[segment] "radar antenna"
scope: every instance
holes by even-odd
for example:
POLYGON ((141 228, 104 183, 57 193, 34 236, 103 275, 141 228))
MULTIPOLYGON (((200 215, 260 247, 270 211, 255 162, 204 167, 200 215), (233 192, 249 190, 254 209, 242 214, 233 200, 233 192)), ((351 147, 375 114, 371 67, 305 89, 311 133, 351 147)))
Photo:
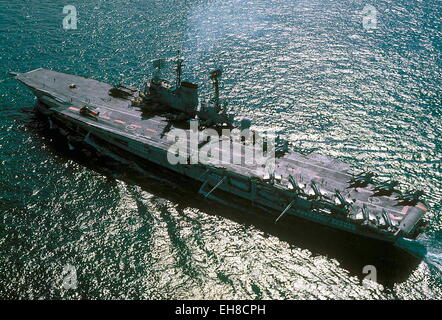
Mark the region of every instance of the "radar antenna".
POLYGON ((217 112, 217 113, 221 111, 221 108, 219 98, 219 78, 220 78, 222 74, 222 70, 220 69, 216 69, 210 73, 210 78, 212 81, 214 89, 214 96, 215 112, 217 112))
POLYGON ((156 69, 154 73, 154 77, 153 78, 157 80, 160 79, 161 71, 161 69, 165 67, 166 66, 166 62, 165 59, 158 59, 153 61, 153 67, 156 69))
POLYGON ((176 69, 176 88, 179 88, 181 85, 181 81, 182 71, 183 61, 185 61, 181 58, 180 57, 180 51, 178 50, 177 66, 176 69))

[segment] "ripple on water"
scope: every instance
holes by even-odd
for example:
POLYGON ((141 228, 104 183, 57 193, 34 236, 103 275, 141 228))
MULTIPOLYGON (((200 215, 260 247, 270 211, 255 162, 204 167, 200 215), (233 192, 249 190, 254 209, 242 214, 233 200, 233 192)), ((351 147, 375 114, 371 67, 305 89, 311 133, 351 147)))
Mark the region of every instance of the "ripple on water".
MULTIPOLYGON (((185 75, 192 80, 207 80, 207 71, 223 65, 222 93, 239 117, 250 117, 258 129, 275 131, 289 138, 295 147, 336 157, 354 166, 376 170, 382 177, 400 178, 406 188, 421 188, 427 191, 432 209, 427 216, 431 225, 424 245, 433 249, 441 239, 442 177, 441 165, 442 127, 440 108, 440 33, 437 28, 442 5, 437 2, 371 1, 380 13, 378 29, 367 33, 362 27, 361 12, 366 2, 318 1, 195 1, 76 1, 80 19, 77 30, 67 32, 62 29, 59 2, 31 0, 27 6, 9 3, 0 15, 0 37, 0 42, 1 72, 29 70, 42 67, 88 76, 111 83, 122 82, 140 86, 151 74, 150 60, 160 57, 174 57, 179 48, 186 61, 185 75)), ((146 175, 140 183, 132 181, 124 168, 91 168, 53 148, 49 139, 33 128, 29 108, 34 102, 32 95, 13 81, 1 78, 0 83, 0 231, 1 235, 0 296, 18 298, 136 298, 157 299, 178 298, 337 299, 442 298, 440 270, 436 267, 440 257, 436 250, 393 285, 371 284, 361 286, 359 264, 365 259, 356 251, 350 254, 340 253, 339 247, 327 247, 321 239, 321 232, 297 227, 286 232, 257 217, 255 221, 232 209, 204 203, 194 194, 146 175), (78 281, 77 290, 62 290, 62 269, 68 264, 76 266, 78 281)), ((206 97, 211 86, 202 83, 201 93, 206 97)), ((173 77, 173 71, 165 71, 165 76, 173 77)))

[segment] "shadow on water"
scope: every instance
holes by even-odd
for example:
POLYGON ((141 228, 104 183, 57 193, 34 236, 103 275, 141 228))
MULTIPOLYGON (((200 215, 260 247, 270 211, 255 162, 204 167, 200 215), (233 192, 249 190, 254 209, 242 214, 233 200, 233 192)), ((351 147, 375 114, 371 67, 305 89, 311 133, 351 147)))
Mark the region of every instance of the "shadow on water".
POLYGON ((356 276, 361 280, 368 275, 363 272, 364 267, 370 265, 376 267, 377 277, 377 282, 388 288, 392 288, 394 284, 405 281, 426 255, 421 246, 417 250, 415 243, 410 244, 405 242, 398 248, 393 245, 374 240, 364 238, 316 224, 296 217, 286 216, 275 225, 276 212, 271 214, 263 210, 242 205, 236 209, 227 206, 210 200, 206 200, 201 196, 197 194, 199 184, 177 176, 170 172, 154 165, 149 165, 150 169, 138 166, 123 166, 117 161, 107 156, 95 154, 89 150, 85 153, 80 150, 70 151, 64 137, 49 132, 46 120, 37 117, 28 125, 41 136, 47 138, 49 149, 64 159, 71 159, 82 165, 113 179, 117 177, 127 183, 141 187, 145 191, 177 204, 179 213, 188 207, 199 209, 207 214, 220 216, 246 226, 253 226, 267 234, 274 236, 296 248, 307 249, 314 255, 326 256, 339 262, 341 267, 347 270, 351 276, 356 276), (186 189, 179 186, 185 185, 186 189))
POLYGON ((240 211, 225 210, 221 207, 215 208, 211 205, 206 204, 207 208, 205 212, 219 215, 244 225, 251 225, 270 235, 274 236, 294 247, 309 250, 313 255, 322 256, 337 260, 342 268, 346 270, 361 281, 369 274, 363 272, 365 266, 375 266, 377 274, 377 282, 388 288, 392 288, 394 284, 406 281, 411 273, 422 261, 422 257, 411 255, 407 252, 392 245, 375 240, 367 239, 345 232, 329 228, 297 217, 287 216, 275 223, 276 214, 254 208, 245 208, 240 211))

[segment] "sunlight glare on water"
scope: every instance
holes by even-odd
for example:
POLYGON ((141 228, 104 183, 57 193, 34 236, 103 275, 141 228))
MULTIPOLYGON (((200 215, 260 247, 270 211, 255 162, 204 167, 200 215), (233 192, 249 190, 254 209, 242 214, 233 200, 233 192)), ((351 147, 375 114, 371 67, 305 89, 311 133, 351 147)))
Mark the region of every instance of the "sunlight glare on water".
MULTIPOLYGON (((441 157, 442 137, 441 104, 441 1, 370 0, 378 12, 377 29, 365 30, 362 23, 365 1, 281 0, 194 0, 74 1, 79 17, 77 30, 62 30, 64 1, 4 1, 0 15, 0 221, 0 298, 61 298, 230 299, 361 299, 442 298, 440 268, 433 268, 430 260, 440 265, 440 250, 428 250, 427 260, 417 263, 411 259, 392 268, 382 259, 382 252, 368 253, 371 248, 357 243, 349 250, 339 235, 324 236, 322 232, 300 222, 300 226, 274 225, 272 219, 250 215, 204 201, 180 183, 156 178, 149 174, 134 179, 122 166, 107 168, 88 166, 57 151, 46 136, 39 133, 30 111, 35 102, 31 92, 8 77, 7 71, 23 72, 41 67, 84 76, 111 83, 122 82, 140 87, 152 72, 151 61, 160 57, 173 58, 180 49, 185 60, 184 77, 200 82, 203 96, 209 93, 208 72, 219 65, 223 67, 222 94, 238 117, 251 117, 256 128, 272 130, 290 139, 292 146, 305 152, 312 151, 337 158, 356 168, 375 170, 381 177, 401 180, 404 188, 425 190, 430 207, 425 248, 439 248, 441 239, 442 182, 441 157), (365 264, 372 264, 388 276, 384 283, 363 286, 360 282, 365 264), (64 290, 62 270, 71 264, 77 271, 78 287, 74 290, 64 290)), ((173 65, 164 75, 173 80, 173 65)))

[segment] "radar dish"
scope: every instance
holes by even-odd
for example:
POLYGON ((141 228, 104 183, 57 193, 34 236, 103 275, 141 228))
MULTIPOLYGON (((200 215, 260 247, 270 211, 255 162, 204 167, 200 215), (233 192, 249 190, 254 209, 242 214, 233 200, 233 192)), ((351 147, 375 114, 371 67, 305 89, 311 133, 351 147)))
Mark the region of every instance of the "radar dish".
POLYGON ((222 70, 223 69, 219 68, 214 70, 210 73, 210 77, 213 81, 214 80, 222 76, 222 70))

